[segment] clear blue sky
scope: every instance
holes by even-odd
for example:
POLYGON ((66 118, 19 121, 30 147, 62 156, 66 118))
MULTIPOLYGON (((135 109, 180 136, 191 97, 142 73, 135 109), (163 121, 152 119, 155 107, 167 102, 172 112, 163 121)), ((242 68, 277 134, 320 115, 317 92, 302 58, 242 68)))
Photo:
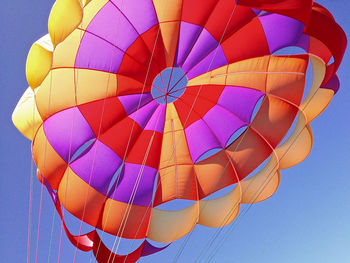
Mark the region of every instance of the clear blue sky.
MULTIPOLYGON (((215 256, 212 262, 269 263, 308 263, 312 262, 323 263, 338 263, 350 262, 350 175, 349 171, 350 153, 350 112, 349 108, 350 94, 350 56, 348 51, 339 72, 341 83, 341 89, 327 110, 312 123, 314 134, 314 147, 309 157, 302 163, 295 167, 282 172, 282 179, 280 187, 276 194, 267 201, 252 206, 234 227, 224 244, 215 256)), ((26 258, 30 164, 30 142, 16 130, 11 121, 11 114, 19 98, 27 86, 25 75, 25 63, 27 53, 32 43, 47 32, 47 20, 53 1, 41 0, 32 1, 15 0, 2 1, 0 11, 0 64, 1 111, 0 162, 1 171, 0 180, 0 257, 2 262, 25 262, 26 258)), ((51 228, 54 209, 44 188, 39 245, 38 262, 47 262, 51 228)), ((196 229, 186 246, 178 262, 193 262, 216 231, 202 227, 196 229)), ((317 1, 329 9, 350 37, 350 2, 346 0, 321 0, 317 1)), ((41 185, 34 177, 32 219, 31 262, 34 262, 41 185)), ((172 262, 182 243, 181 239, 157 256, 144 258, 140 262, 172 262)), ((57 262, 60 225, 56 216, 54 224, 50 262, 57 262)), ((73 262, 74 248, 63 235, 61 262, 73 262)), ((77 262, 88 262, 89 254, 78 252, 77 262)), ((201 263, 209 255, 204 254, 201 263)), ((231 228, 224 228, 226 232, 231 228)))

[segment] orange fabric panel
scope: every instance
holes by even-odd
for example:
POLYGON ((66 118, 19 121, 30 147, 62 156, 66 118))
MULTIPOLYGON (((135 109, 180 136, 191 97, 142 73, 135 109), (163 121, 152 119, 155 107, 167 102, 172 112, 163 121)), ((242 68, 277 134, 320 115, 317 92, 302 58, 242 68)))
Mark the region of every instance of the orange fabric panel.
POLYGON ((190 155, 185 134, 180 120, 175 107, 173 103, 169 103, 171 104, 167 104, 165 121, 161 154, 159 169, 177 164, 193 164, 190 155))
POLYGON ((271 154, 272 150, 270 146, 260 136, 255 133, 252 129, 248 128, 248 130, 241 135, 238 139, 227 148, 227 152, 231 157, 238 176, 240 180, 247 176, 255 169, 271 154))
POLYGON ((157 188, 155 200, 155 205, 171 200, 177 197, 192 200, 197 200, 197 189, 195 175, 193 169, 193 165, 188 148, 185 134, 174 104, 172 103, 167 105, 163 138, 161 149, 161 155, 159 165, 159 187, 157 188))
POLYGON ((199 212, 199 204, 198 202, 184 209, 176 211, 169 211, 152 208, 152 214, 150 223, 147 235, 147 238, 157 242, 166 243, 172 242, 186 235, 193 230, 198 220, 199 212))
POLYGON ((67 168, 67 164, 58 154, 53 148, 48 141, 43 129, 43 126, 41 125, 37 132, 37 133, 33 141, 32 152, 35 163, 39 170, 41 174, 50 184, 53 189, 57 190, 62 177, 67 168))
POLYGON ((95 227, 99 225, 99 221, 100 215, 104 206, 105 196, 91 187, 77 175, 68 167, 60 183, 58 190, 58 196, 59 200, 64 207, 66 209, 73 215, 85 222, 95 227))
POLYGON ((162 36, 164 43, 165 50, 166 64, 167 67, 172 67, 173 65, 177 50, 177 40, 175 39, 179 34, 181 21, 176 21, 174 22, 170 22, 160 23, 160 27, 162 34, 162 36))
POLYGON ((109 233, 120 237, 134 239, 138 239, 145 238, 147 231, 151 214, 152 208, 134 205, 129 205, 125 203, 111 199, 107 199, 103 212, 102 219, 102 224, 101 229, 109 233))
POLYGON ((156 206, 166 202, 178 198, 176 199, 198 200, 197 192, 198 192, 196 179, 193 167, 193 165, 181 165, 176 165, 165 168, 159 171, 159 180, 157 186, 158 186, 155 197, 154 202, 154 206, 156 206))
POLYGON ((298 108, 290 104, 279 99, 277 99, 271 96, 267 96, 263 101, 262 105, 252 123, 251 126, 258 134, 264 138, 271 147, 275 148, 280 142, 288 131, 293 122, 295 117, 298 112, 298 108))
POLYGON ((180 27, 180 21, 182 13, 182 4, 183 0, 169 0, 165 1, 161 0, 153 0, 153 2, 157 15, 160 26, 161 33, 165 49, 166 65, 168 67, 174 66, 173 65, 176 53, 179 33, 180 27))
POLYGON ((303 55, 299 57, 295 56, 291 57, 271 57, 268 69, 269 73, 267 77, 266 84, 266 93, 270 93, 288 101, 294 104, 299 105, 301 101, 303 94, 306 76, 305 76, 308 63, 308 55, 303 55))
POLYGON ((55 69, 50 71, 38 90, 35 97, 37 104, 38 110, 43 120, 47 119, 50 116, 57 112, 71 107, 76 105, 75 94, 75 78, 74 69, 68 68, 63 68, 61 69, 55 69))
POLYGON ((239 187, 235 187, 234 189, 227 194, 221 197, 215 199, 207 200, 200 200, 200 212, 198 224, 210 227, 222 227, 231 223, 237 216, 240 210, 241 192, 239 187))
POLYGON ((237 176, 235 171, 229 159, 224 151, 220 151, 220 152, 213 156, 196 164, 195 165, 195 170, 198 183, 198 191, 199 199, 203 199, 205 197, 218 190, 237 182, 237 176))

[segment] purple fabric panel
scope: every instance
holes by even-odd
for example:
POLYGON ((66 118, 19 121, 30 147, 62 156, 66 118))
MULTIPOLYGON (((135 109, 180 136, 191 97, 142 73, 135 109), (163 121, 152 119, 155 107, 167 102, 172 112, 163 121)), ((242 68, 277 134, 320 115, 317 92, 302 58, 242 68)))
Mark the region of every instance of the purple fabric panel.
POLYGON ((205 28, 204 28, 196 41, 188 56, 182 66, 182 68, 184 72, 188 72, 198 63, 204 58, 214 49, 218 46, 218 43, 205 28))
POLYGON ((304 24, 294 19, 284 16, 276 14, 269 14, 269 15, 258 17, 263 27, 266 37, 267 41, 269 45, 270 53, 272 53, 284 47, 291 46, 295 45, 300 37, 304 28, 304 24))
POLYGON ((330 89, 334 91, 335 95, 338 91, 340 86, 340 82, 338 76, 336 75, 334 75, 332 79, 325 85, 320 88, 329 89, 330 89))
POLYGON ((83 116, 78 109, 79 108, 74 107, 57 113, 47 119, 44 123, 44 132, 47 137, 50 144, 61 157, 67 162, 69 161, 70 157, 74 155, 75 151, 86 142, 95 137, 89 125, 83 116))
POLYGON ((179 38, 177 50, 176 61, 176 65, 174 66, 182 66, 186 58, 190 52, 192 48, 203 28, 200 26, 185 22, 182 21, 180 27, 179 38))
POLYGON ((245 123, 233 114, 219 105, 215 105, 212 109, 207 112, 203 119, 211 130, 215 135, 221 144, 222 147, 225 147, 228 140, 237 130, 245 126, 245 123))
POLYGON ((163 133, 164 128, 165 118, 166 105, 164 104, 159 104, 156 110, 147 124, 144 129, 145 130, 149 130, 156 131, 160 133, 163 133))
POLYGON ((81 42, 79 50, 77 54, 75 66, 79 68, 85 68, 99 70, 108 72, 117 73, 124 55, 123 51, 118 48, 114 46, 109 42, 99 37, 86 31, 81 42))
POLYGON ((98 13, 93 19, 89 25, 87 31, 91 32, 100 37, 104 39, 123 50, 126 51, 131 44, 137 39, 138 35, 136 31, 130 23, 120 11, 109 1, 98 13))
POLYGON ((158 106, 159 105, 157 101, 153 100, 151 102, 140 108, 136 111, 133 113, 129 115, 129 117, 137 122, 143 130, 153 115, 158 106))
POLYGON ((156 247, 151 244, 146 240, 145 240, 143 249, 141 254, 142 258, 143 256, 147 256, 161 251, 168 247, 171 243, 163 247, 156 247))
POLYGON ((215 136, 202 119, 201 119, 188 126, 185 130, 185 132, 189 149, 192 159, 194 162, 202 155, 208 151, 212 149, 219 148, 223 148, 218 141, 215 136))
POLYGON ((129 115, 136 111, 139 106, 139 108, 152 101, 152 95, 149 93, 145 93, 143 94, 135 94, 120 96, 118 98, 120 102, 121 102, 124 108, 127 115, 129 115))
POLYGON ((255 106, 258 101, 263 95, 263 93, 259 91, 247 88, 237 87, 231 86, 227 86, 223 91, 217 103, 231 112, 243 121, 249 124, 255 106))
POLYGON ((110 0, 115 6, 121 10, 121 11, 128 19, 135 28, 140 35, 145 32, 158 23, 158 20, 155 12, 154 7, 152 0, 110 0))
POLYGON ((228 63, 221 46, 220 46, 214 50, 199 63, 193 68, 188 72, 187 76, 190 80, 191 79, 195 77, 208 72, 214 69, 218 68, 227 64, 228 63))
POLYGON ((113 176, 118 169, 122 162, 121 158, 112 150, 101 142, 97 140, 88 152, 70 164, 71 169, 83 180, 88 183, 96 190, 105 195, 107 194, 108 188, 113 176))
POLYGON ((136 192, 133 204, 143 206, 152 206, 151 202, 153 194, 154 182, 157 171, 156 169, 146 166, 138 165, 140 164, 125 163, 125 167, 120 177, 118 185, 111 194, 110 197, 115 200, 127 203, 131 201, 133 189, 135 188, 136 192), (139 184, 137 185, 137 178, 139 178, 139 184))
POLYGON ((308 35, 302 34, 297 43, 296 42, 296 46, 297 46, 303 49, 307 52, 309 52, 309 41, 310 37, 308 35))

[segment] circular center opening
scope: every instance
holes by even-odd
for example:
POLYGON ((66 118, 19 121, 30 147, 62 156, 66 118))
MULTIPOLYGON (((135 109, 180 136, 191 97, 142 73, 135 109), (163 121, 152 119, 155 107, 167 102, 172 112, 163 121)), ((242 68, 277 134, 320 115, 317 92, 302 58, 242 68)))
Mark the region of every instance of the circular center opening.
POLYGON ((154 99, 158 102, 162 104, 172 103, 182 96, 187 86, 188 80, 185 74, 182 69, 177 67, 171 68, 166 68, 156 76, 153 82, 152 86, 151 93, 154 99))

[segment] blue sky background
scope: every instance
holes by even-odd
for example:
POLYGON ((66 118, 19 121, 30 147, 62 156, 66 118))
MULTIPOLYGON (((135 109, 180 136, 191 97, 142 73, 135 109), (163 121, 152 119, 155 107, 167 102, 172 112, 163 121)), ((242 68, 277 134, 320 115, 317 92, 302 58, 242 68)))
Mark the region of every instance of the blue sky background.
MULTIPOLYGON (((266 201, 254 205, 231 227, 224 228, 223 232, 229 235, 211 262, 272 263, 308 263, 312 262, 325 263, 350 262, 350 175, 349 171, 350 153, 350 112, 349 108, 350 94, 350 58, 348 50, 339 72, 341 89, 326 111, 312 123, 314 135, 314 146, 310 155, 302 164, 282 172, 282 178, 280 187, 275 195, 266 201)), ((42 0, 30 1, 2 1, 0 12, 0 86, 1 90, 0 117, 1 128, 0 145, 0 165, 1 169, 0 182, 0 257, 2 262, 25 262, 26 256, 30 171, 31 163, 30 142, 21 135, 12 124, 11 115, 15 105, 27 86, 25 75, 25 64, 27 53, 32 43, 47 32, 47 20, 53 1, 42 0)), ((38 255, 38 262, 57 262, 60 233, 60 224, 56 217, 52 225, 54 213, 53 204, 44 188, 38 255), (50 259, 48 259, 50 246, 50 259)), ((193 262, 204 248, 204 252, 198 262, 204 262, 221 239, 217 239, 209 249, 205 247, 217 231, 199 226, 191 236, 177 262, 193 262)), ((346 0, 317 1, 328 8, 350 37, 350 2, 346 0)), ((34 177, 33 184, 33 192, 31 254, 31 262, 35 262, 36 242, 41 185, 34 177)), ((172 262, 184 242, 180 240, 158 255, 144 258, 140 262, 172 262)), ((63 233, 61 255, 61 262, 72 262, 74 257, 74 248, 63 233)), ((76 262, 89 262, 90 254, 78 251, 76 262)))

